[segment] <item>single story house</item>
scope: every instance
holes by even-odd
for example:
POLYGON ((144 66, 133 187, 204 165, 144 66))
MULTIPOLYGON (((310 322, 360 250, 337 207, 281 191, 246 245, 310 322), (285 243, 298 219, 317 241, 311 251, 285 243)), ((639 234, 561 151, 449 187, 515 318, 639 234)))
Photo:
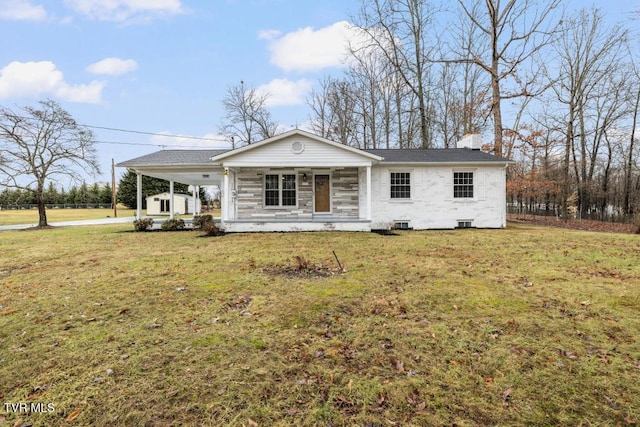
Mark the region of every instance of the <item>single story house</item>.
POLYGON ((227 232, 344 230, 349 231, 365 231, 396 228, 419 229, 447 229, 463 227, 502 228, 506 226, 506 169, 511 161, 482 151, 480 135, 467 135, 454 149, 359 149, 341 144, 301 130, 295 129, 254 144, 231 150, 164 150, 122 162, 117 166, 133 169, 138 175, 138 217, 141 217, 141 186, 142 174, 169 180, 172 194, 174 181, 192 185, 195 196, 199 186, 218 185, 221 191, 220 227, 227 232))
POLYGON ((200 212, 199 199, 195 198, 191 195, 178 193, 174 193, 172 198, 170 193, 166 192, 146 197, 147 215, 170 215, 172 206, 173 204, 173 214, 191 214, 200 212), (194 200, 197 202, 194 210, 194 200), (174 203, 170 203, 172 199, 174 203))

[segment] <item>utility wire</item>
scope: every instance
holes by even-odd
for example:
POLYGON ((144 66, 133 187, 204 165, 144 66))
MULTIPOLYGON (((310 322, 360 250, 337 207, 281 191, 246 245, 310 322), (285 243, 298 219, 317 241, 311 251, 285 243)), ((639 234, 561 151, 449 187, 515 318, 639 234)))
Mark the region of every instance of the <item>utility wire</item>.
MULTIPOLYGON (((206 147, 198 146, 190 146, 174 144, 149 143, 138 143, 124 142, 106 141, 94 140, 93 142, 97 144, 122 145, 137 146, 158 147, 162 148, 169 147, 184 148, 195 149, 199 149, 206 150, 206 147)), ((224 149, 223 147, 218 149, 224 149)))
MULTIPOLYGON (((149 132, 134 130, 100 126, 81 124, 78 123, 78 126, 86 127, 89 128, 106 130, 145 135, 156 136, 171 138, 176 138, 198 140, 220 142, 230 142, 224 138, 215 138, 191 136, 170 134, 149 132)), ((141 145, 164 146, 171 146, 170 144, 135 144, 119 143, 125 145, 141 145)), ((30 117, 15 115, 15 117, 22 119, 31 120, 34 118, 30 117)), ((114 142, 100 142, 103 143, 108 143, 119 144, 114 142)), ((177 146, 179 145, 172 145, 177 146)))
POLYGON ((195 140, 214 141, 228 141, 227 139, 221 138, 213 138, 205 137, 189 136, 169 134, 148 132, 143 131, 123 129, 117 128, 98 126, 90 125, 84 125, 84 127, 121 132, 139 134, 164 137, 175 138, 191 139, 195 140))

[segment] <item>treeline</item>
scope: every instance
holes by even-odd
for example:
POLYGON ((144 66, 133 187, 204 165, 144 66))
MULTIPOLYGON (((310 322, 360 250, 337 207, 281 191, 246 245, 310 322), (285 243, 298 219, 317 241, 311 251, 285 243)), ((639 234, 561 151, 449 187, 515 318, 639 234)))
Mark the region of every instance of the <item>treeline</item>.
MULTIPOLYGON (((95 183, 91 185, 84 182, 78 186, 73 186, 67 190, 63 188, 59 189, 51 182, 44 193, 45 204, 50 205, 112 205, 112 188, 110 184, 101 184, 95 183)), ((0 205, 6 208, 33 205, 37 205, 37 199, 34 191, 4 188, 0 193, 0 205)))

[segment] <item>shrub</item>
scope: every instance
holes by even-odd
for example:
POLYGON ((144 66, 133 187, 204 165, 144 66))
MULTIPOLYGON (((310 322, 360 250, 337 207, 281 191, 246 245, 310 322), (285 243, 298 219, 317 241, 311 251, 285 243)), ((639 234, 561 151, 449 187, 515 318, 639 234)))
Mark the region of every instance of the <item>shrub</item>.
POLYGON ((194 228, 199 229, 203 228, 206 224, 213 222, 213 216, 209 214, 204 214, 206 215, 201 215, 194 217, 193 222, 193 224, 194 228))
POLYGON ((142 218, 140 219, 134 220, 133 224, 136 231, 146 231, 150 230, 153 224, 153 218, 142 218))
POLYGON ((182 230, 186 227, 185 226, 184 220, 180 219, 171 219, 164 221, 161 226, 162 231, 173 231, 182 230))
POLYGON ((207 215, 202 215, 195 217, 193 221, 194 227, 202 230, 209 236, 214 236, 219 234, 219 230, 214 221, 212 215, 206 214, 207 215))

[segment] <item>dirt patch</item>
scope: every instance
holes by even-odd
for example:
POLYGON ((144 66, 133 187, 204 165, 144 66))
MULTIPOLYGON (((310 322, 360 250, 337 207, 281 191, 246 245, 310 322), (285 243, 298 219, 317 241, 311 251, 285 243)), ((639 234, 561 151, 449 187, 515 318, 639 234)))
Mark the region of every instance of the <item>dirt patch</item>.
POLYGON ((301 256, 296 256, 293 262, 289 260, 285 263, 272 263, 263 268, 262 271, 267 274, 277 276, 314 278, 328 277, 345 272, 344 268, 336 266, 332 266, 321 263, 313 263, 301 256))
POLYGON ((638 225, 590 220, 581 220, 573 219, 565 220, 555 217, 536 216, 520 214, 508 214, 507 218, 509 222, 531 224, 581 230, 614 233, 637 234, 639 229, 638 225))

